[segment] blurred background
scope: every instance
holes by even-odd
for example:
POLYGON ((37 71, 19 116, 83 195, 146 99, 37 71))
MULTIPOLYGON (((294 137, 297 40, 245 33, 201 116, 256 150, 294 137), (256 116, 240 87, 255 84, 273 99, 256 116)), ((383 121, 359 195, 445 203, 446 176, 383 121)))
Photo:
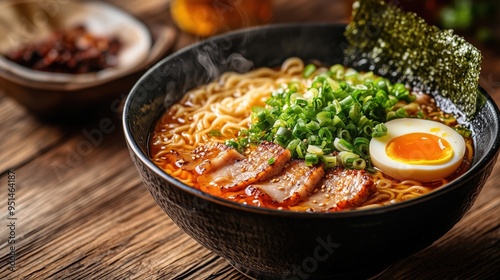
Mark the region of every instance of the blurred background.
MULTIPOLYGON (((146 25, 146 33, 151 32, 152 44, 147 58, 144 62, 124 70, 128 75, 118 75, 112 79, 90 81, 86 83, 60 84, 50 83, 47 79, 33 81, 34 75, 30 74, 21 78, 6 71, 4 73, 0 64, 0 89, 9 94, 31 111, 40 115, 52 117, 52 112, 61 112, 81 116, 80 112, 90 112, 89 108, 96 108, 95 104, 107 104, 121 95, 126 95, 133 85, 145 71, 163 57, 188 45, 218 34, 245 27, 277 23, 300 22, 326 22, 345 23, 349 22, 354 0, 148 0, 104 0, 98 1, 76 0, 0 0, 0 4, 10 4, 30 2, 32 8, 15 8, 10 12, 5 8, 0 11, 0 54, 5 55, 2 51, 14 35, 22 37, 24 32, 31 36, 26 43, 35 43, 35 38, 43 32, 35 29, 40 24, 47 29, 70 29, 74 26, 55 26, 58 22, 55 17, 63 17, 63 13, 57 13, 57 9, 66 7, 65 3, 106 3, 125 11, 146 25), (47 98, 46 104, 41 104, 34 96, 38 96, 42 90, 47 98), (20 28, 20 32, 13 31, 14 25, 20 28), (47 26, 43 20, 53 20, 47 26), (66 92, 72 92, 71 98, 66 92)), ((428 23, 443 28, 452 29, 482 51, 483 59, 480 84, 491 94, 500 89, 500 6, 497 0, 386 0, 406 11, 414 12, 425 19, 428 23)), ((119 27, 117 31, 126 38, 135 42, 129 31, 119 27)), ((103 15, 104 21, 113 22, 113 16, 103 15)), ((93 28, 100 32, 105 28, 93 28)), ((28 54, 33 52, 21 52, 17 54, 28 54)))
MULTIPOLYGON (((496 0, 389 0, 406 11, 413 11, 422 17, 429 23, 439 27, 453 29, 482 51, 484 57, 481 77, 495 88, 500 88, 500 3, 496 0)), ((340 22, 349 22, 353 0, 262 0, 252 1, 238 0, 238 3, 251 2, 266 8, 271 5, 270 11, 264 11, 259 24, 271 23, 313 21, 340 22)), ((172 12, 177 13, 176 25, 184 28, 180 33, 179 39, 176 43, 176 48, 181 47, 195 40, 200 39, 207 34, 192 35, 193 31, 185 26, 190 20, 188 16, 182 14, 182 9, 177 7, 184 5, 195 5, 200 3, 215 2, 210 0, 158 0, 152 1, 128 0, 109 0, 109 2, 128 10, 142 18, 166 20, 172 20, 172 12), (164 12, 166 7, 168 11, 164 12)), ((219 7, 223 9, 228 0, 217 0, 219 7)))

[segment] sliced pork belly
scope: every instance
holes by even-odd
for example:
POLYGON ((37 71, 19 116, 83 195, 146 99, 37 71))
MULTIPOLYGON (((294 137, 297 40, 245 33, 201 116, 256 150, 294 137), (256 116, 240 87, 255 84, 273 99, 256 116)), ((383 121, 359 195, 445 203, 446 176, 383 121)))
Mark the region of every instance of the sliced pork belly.
POLYGON ((313 191, 317 184, 323 177, 325 173, 322 165, 318 166, 307 166, 304 160, 293 160, 287 164, 281 173, 276 176, 256 184, 251 185, 247 188, 246 193, 260 198, 268 203, 277 204, 284 206, 291 206, 296 204, 307 197, 313 191))
POLYGON ((320 181, 317 187, 304 203, 300 204, 312 211, 339 211, 345 209, 353 208, 359 206, 367 200, 375 191, 375 187, 372 176, 363 170, 350 170, 337 167, 327 171, 322 181, 320 181))
POLYGON ((198 147, 194 150, 189 152, 181 152, 174 150, 170 151, 164 155, 168 162, 175 163, 176 166, 184 170, 193 171, 198 166, 202 164, 207 161, 210 161, 217 157, 221 153, 226 152, 231 149, 231 148, 226 145, 217 142, 213 142, 203 146, 198 147))
POLYGON ((198 185, 206 187, 218 187, 222 190, 234 191, 238 191, 243 189, 249 185, 272 177, 281 172, 282 168, 290 161, 291 155, 289 151, 275 143, 265 142, 256 147, 252 147, 243 155, 239 154, 233 149, 229 149, 221 153, 213 159, 206 161, 195 168, 201 174, 198 178, 198 185), (270 158, 274 158, 274 162, 270 164, 270 158))
MULTIPOLYGON (((224 167, 229 163, 245 160, 245 156, 239 153, 236 149, 227 147, 229 148, 222 150, 216 155, 212 157, 208 156, 204 156, 205 160, 201 163, 195 167, 196 170, 199 174, 208 173, 208 172, 218 170, 224 167)), ((210 155, 214 155, 213 151, 210 155)))

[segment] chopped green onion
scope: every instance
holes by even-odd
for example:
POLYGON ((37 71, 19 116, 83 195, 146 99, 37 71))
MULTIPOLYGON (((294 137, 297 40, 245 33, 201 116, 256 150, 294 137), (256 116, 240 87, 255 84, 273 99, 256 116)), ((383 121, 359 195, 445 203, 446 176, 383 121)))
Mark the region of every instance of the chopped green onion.
POLYGON ((352 151, 354 148, 349 142, 343 139, 337 138, 335 138, 334 143, 335 148, 339 151, 352 151))
POLYGON ((313 145, 309 145, 307 149, 307 153, 311 154, 322 155, 323 153, 323 151, 321 147, 313 145))
POLYGON ((345 68, 343 65, 337 64, 332 66, 331 66, 329 70, 331 73, 331 77, 338 80, 343 80, 344 78, 345 68))
POLYGON ((365 169, 366 165, 366 161, 363 159, 357 159, 353 161, 352 166, 355 169, 362 170, 360 169, 365 169))
POLYGON ((328 128, 324 127, 322 128, 320 128, 318 132, 318 136, 322 139, 324 139, 327 143, 331 143, 333 139, 333 136, 331 132, 328 128))
POLYGON ((226 142, 225 140, 225 144, 230 147, 234 148, 239 151, 241 151, 241 146, 235 141, 231 140, 227 140, 226 142))
POLYGON ((320 157, 320 161, 325 164, 326 168, 332 168, 336 166, 337 164, 337 157, 333 155, 324 155, 320 157))
POLYGON ((307 153, 305 156, 305 161, 307 166, 313 165, 318 163, 319 159, 318 155, 314 154, 307 153))
POLYGON ((308 64, 304 69, 303 74, 304 78, 309 78, 316 70, 316 66, 313 64, 308 64))
POLYGON ((456 131, 465 138, 469 138, 470 137, 472 133, 471 130, 468 129, 464 127, 460 126, 459 126, 455 128, 456 131))
POLYGON ((326 71, 321 71, 313 64, 308 64, 304 69, 302 75, 308 82, 296 81, 292 82, 272 92, 270 98, 265 102, 266 106, 252 108, 250 129, 240 132, 237 141, 226 141, 227 144, 240 150, 252 143, 257 144, 262 141, 268 141, 276 143, 290 150, 293 158, 305 159, 309 165, 321 162, 327 168, 341 165, 347 168, 370 169, 371 165, 369 158, 369 143, 371 138, 385 136, 387 132, 384 122, 392 119, 407 117, 409 113, 403 108, 396 109, 395 105, 400 101, 408 103, 416 99, 410 90, 400 83, 391 84, 389 80, 375 76, 372 72, 360 73, 351 68, 347 69, 341 65, 333 65, 326 71))
POLYGON ((348 167, 351 168, 353 167, 353 162, 358 159, 359 159, 359 155, 349 151, 341 151, 339 154, 340 161, 344 164, 343 165, 348 167))
POLYGON ((275 159, 276 158, 273 157, 269 158, 268 163, 269 165, 273 165, 275 163, 275 159))
POLYGON ((327 111, 321 111, 316 115, 316 119, 319 123, 320 126, 323 127, 328 125, 332 123, 332 113, 327 111))
POLYGON ((373 131, 371 136, 374 138, 376 138, 384 136, 387 134, 387 127, 382 123, 381 123, 374 126, 373 131))
POLYGON ((309 131, 316 131, 320 129, 321 127, 319 123, 315 121, 310 121, 312 122, 309 122, 306 126, 309 131))
POLYGON ((295 140, 291 140, 286 147, 287 149, 291 151, 295 151, 296 150, 298 146, 302 141, 298 139, 293 139, 295 140))
POLYGON ((303 158, 305 157, 305 153, 304 153, 306 149, 305 148, 303 142, 302 142, 298 144, 296 148, 296 152, 298 156, 298 158, 303 158))
POLYGON ((345 128, 346 126, 343 120, 337 115, 335 116, 334 117, 332 121, 333 122, 332 125, 336 127, 345 128))
POLYGON ((222 133, 218 130, 210 130, 208 134, 213 137, 218 137, 222 136, 222 133))
POLYGON ((284 127, 279 127, 277 131, 276 136, 281 137, 288 139, 290 139, 292 136, 292 132, 288 129, 284 127))
POLYGON ((351 134, 349 131, 350 130, 344 129, 339 129, 338 132, 338 138, 343 139, 345 141, 350 141, 352 139, 351 134))
POLYGON ((288 89, 292 91, 297 91, 301 88, 300 83, 296 82, 290 82, 288 85, 288 89))

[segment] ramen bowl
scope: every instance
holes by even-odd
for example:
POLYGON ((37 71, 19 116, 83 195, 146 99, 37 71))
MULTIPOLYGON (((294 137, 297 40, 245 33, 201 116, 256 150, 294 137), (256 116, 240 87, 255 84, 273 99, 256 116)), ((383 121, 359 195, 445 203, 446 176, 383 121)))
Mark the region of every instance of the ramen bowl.
POLYGON ((216 79, 220 73, 228 71, 247 71, 251 67, 256 68, 264 66, 278 67, 286 58, 296 56, 306 61, 315 59, 328 64, 343 63, 343 47, 347 44, 343 35, 346 26, 331 24, 291 24, 245 30, 216 37, 185 48, 159 62, 137 82, 126 101, 123 116, 124 131, 133 161, 137 167, 144 183, 157 203, 180 228, 201 244, 227 260, 235 267, 246 275, 259 279, 337 279, 365 278, 378 274, 392 264, 432 244, 453 227, 471 207, 489 175, 497 159, 500 145, 499 110, 488 94, 483 89, 479 89, 482 102, 477 115, 472 122, 474 133, 475 154, 471 168, 464 174, 449 184, 421 197, 396 204, 376 208, 328 213, 301 213, 260 208, 239 204, 210 195, 188 186, 168 175, 150 160, 148 150, 149 136, 158 118, 189 89, 216 79))

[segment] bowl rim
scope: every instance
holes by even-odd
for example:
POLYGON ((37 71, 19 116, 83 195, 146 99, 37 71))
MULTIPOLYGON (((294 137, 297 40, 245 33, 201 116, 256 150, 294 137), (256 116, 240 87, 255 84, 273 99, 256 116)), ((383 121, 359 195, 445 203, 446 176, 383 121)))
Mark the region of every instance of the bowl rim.
MULTIPOLYGON (((155 46, 153 38, 152 32, 146 23, 128 11, 124 10, 117 6, 110 3, 94 1, 74 2, 70 1, 66 1, 59 4, 64 5, 68 4, 93 9, 104 8, 124 18, 140 32, 140 36, 147 41, 141 43, 148 47, 143 54, 144 58, 123 67, 106 68, 99 71, 79 74, 47 72, 35 70, 25 67, 7 59, 4 54, 0 54, 0 75, 4 78, 19 83, 34 83, 38 87, 56 90, 73 90, 82 88, 86 88, 105 83, 128 75, 145 67, 145 61, 149 61, 149 54, 155 46)), ((20 0, 15 2, 6 2, 0 3, 0 7, 12 7, 23 4, 36 4, 40 2, 36 0, 20 0)))
MULTIPOLYGON (((271 30, 302 28, 327 27, 345 27, 347 24, 319 22, 311 22, 305 23, 293 22, 289 23, 270 24, 265 26, 260 26, 241 29, 211 37, 193 44, 187 46, 171 54, 158 62, 144 73, 130 91, 125 101, 122 116, 122 122, 125 138, 127 145, 135 157, 139 160, 151 171, 173 186, 199 198, 204 199, 222 206, 242 211, 275 216, 295 218, 347 218, 383 214, 407 208, 436 198, 450 192, 464 184, 470 176, 485 168, 495 157, 500 151, 500 137, 495 138, 492 148, 483 155, 482 161, 478 162, 470 168, 463 174, 451 182, 428 193, 416 198, 388 205, 377 207, 362 209, 357 209, 334 212, 300 212, 274 209, 242 204, 209 194, 193 187, 187 185, 169 175, 151 161, 148 155, 144 154, 132 135, 131 129, 130 114, 129 110, 135 93, 143 82, 154 72, 163 65, 174 59, 179 55, 183 54, 211 42, 240 36, 244 36, 249 33, 256 33, 271 30)), ((497 116, 500 116, 500 110, 491 96, 481 85, 478 85, 479 92, 486 100, 483 106, 491 105, 497 116)), ((497 135, 500 135, 500 129, 497 129, 497 135)))

